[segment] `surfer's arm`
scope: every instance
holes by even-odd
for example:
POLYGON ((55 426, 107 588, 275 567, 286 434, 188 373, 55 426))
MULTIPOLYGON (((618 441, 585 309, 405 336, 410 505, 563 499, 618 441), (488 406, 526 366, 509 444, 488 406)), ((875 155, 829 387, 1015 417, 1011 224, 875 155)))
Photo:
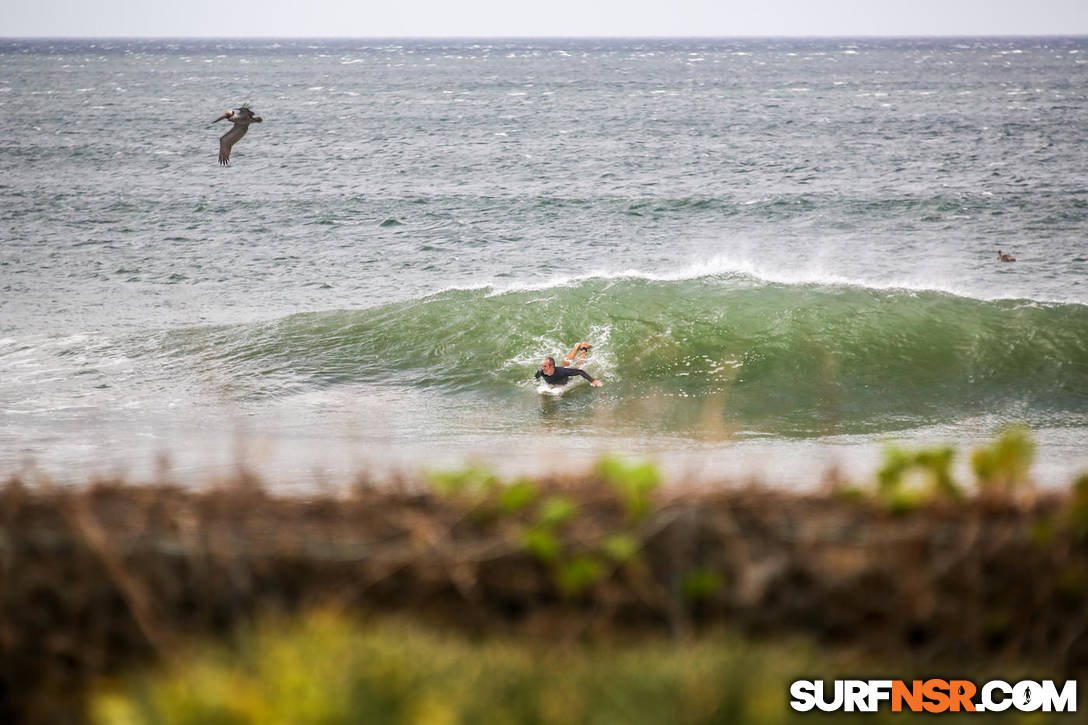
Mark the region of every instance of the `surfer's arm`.
POLYGON ((596 387, 601 387, 602 383, 598 380, 594 378, 580 368, 575 368, 576 373, 585 378, 592 385, 596 387))
POLYGON ((534 379, 538 380, 543 374, 542 370, 538 369, 535 373, 534 375, 534 379))

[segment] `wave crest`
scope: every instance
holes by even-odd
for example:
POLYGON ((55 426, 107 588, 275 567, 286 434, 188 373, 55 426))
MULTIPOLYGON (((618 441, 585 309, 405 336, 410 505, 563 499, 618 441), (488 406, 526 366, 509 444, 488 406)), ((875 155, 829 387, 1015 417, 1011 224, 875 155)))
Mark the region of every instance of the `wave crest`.
POLYGON ((615 400, 648 393, 696 398, 722 395, 730 414, 749 425, 771 420, 778 429, 787 421, 803 430, 831 417, 856 429, 885 426, 891 419, 912 425, 1004 410, 1027 419, 1088 414, 1088 306, 1018 300, 976 300, 933 291, 884 290, 846 285, 766 283, 745 275, 706 275, 669 281, 627 276, 574 280, 537 289, 496 290, 448 290, 425 298, 369 309, 298 314, 272 323, 192 331, 176 345, 205 365, 221 366, 237 379, 258 381, 253 392, 273 394, 350 382, 428 387, 451 393, 501 397, 532 388, 531 377, 541 356, 563 354, 580 338, 598 342, 586 367, 607 381, 615 400))

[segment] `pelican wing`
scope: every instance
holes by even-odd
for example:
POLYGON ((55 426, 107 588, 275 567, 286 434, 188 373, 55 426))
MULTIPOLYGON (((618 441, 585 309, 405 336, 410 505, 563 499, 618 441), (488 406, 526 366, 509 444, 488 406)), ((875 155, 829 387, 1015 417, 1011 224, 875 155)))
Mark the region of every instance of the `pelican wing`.
POLYGON ((220 138, 219 164, 228 165, 231 150, 234 144, 244 136, 248 130, 248 125, 244 124, 235 124, 229 131, 220 138))

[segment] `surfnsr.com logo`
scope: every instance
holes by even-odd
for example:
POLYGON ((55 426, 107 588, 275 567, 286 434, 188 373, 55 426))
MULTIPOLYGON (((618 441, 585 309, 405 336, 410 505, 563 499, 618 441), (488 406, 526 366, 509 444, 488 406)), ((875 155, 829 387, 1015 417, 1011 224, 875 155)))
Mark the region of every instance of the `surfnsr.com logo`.
POLYGON ((980 687, 968 680, 929 679, 925 680, 836 680, 828 686, 821 680, 796 680, 790 686, 790 704, 794 711, 806 712, 816 709, 826 712, 875 712, 886 704, 892 712, 1000 712, 1013 708, 1022 712, 1077 712, 1077 682, 1071 679, 1060 686, 1051 680, 1035 681, 1026 680, 1014 683, 997 680, 989 681, 980 687))

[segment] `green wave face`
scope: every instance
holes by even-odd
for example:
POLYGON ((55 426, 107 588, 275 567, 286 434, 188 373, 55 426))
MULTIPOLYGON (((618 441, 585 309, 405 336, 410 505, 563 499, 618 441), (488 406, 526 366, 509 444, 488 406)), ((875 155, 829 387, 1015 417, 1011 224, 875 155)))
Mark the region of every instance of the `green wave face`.
POLYGON ((607 384, 600 391, 578 390, 573 397, 588 396, 596 410, 611 410, 624 424, 684 433, 710 416, 736 428, 780 435, 810 435, 830 432, 878 432, 992 414, 1038 423, 1083 422, 1088 415, 1088 306, 1011 300, 983 301, 928 291, 879 290, 849 286, 769 284, 738 276, 665 281, 636 278, 594 279, 541 289, 506 291, 456 290, 372 309, 298 314, 273 323, 187 331, 173 341, 176 351, 204 366, 217 366, 255 395, 282 394, 310 388, 360 383, 415 387, 523 406, 535 386, 531 378, 543 355, 563 356, 579 339, 597 343, 584 367, 607 384), (631 404, 656 399, 657 407, 631 404))

